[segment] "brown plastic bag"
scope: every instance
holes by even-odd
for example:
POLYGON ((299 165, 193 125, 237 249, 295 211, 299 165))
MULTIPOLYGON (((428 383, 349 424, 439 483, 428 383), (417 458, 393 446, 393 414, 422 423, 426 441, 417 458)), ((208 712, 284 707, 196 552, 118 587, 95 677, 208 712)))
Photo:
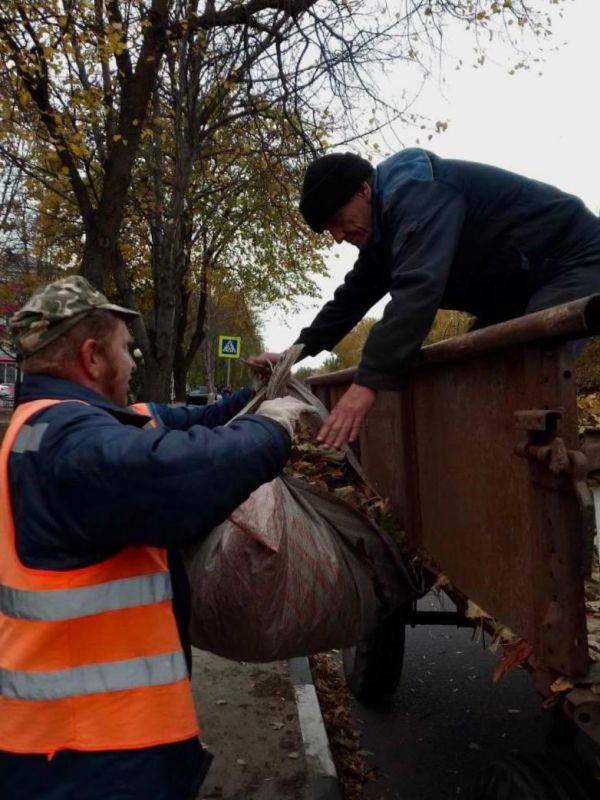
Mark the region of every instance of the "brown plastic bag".
MULTIPOLYGON (((416 585, 393 542, 366 517, 338 497, 297 479, 284 476, 260 487, 223 523, 187 555, 187 568, 191 589, 191 644, 234 660, 264 662, 351 646, 366 636, 384 616, 416 596, 416 585)), ((280 366, 278 393, 291 393, 313 403, 321 417, 328 412, 308 390, 293 379, 281 380, 286 368, 280 366)), ((263 399, 255 397, 254 406, 263 399)))

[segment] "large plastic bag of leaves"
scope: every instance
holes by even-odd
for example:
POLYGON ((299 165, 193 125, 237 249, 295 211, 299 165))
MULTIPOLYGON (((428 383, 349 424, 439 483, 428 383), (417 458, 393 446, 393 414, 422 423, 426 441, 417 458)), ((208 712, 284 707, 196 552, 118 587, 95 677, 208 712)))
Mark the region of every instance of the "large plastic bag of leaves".
MULTIPOLYGON (((232 515, 186 556, 192 603, 191 640, 194 645, 234 660, 262 662, 351 646, 369 634, 385 616, 417 595, 415 582, 392 541, 364 515, 331 493, 289 476, 282 476, 256 490, 232 515)), ((250 413, 265 398, 291 394, 311 403, 322 420, 328 411, 302 384, 289 377, 289 370, 298 353, 298 347, 279 363, 269 384, 242 413, 250 413)), ((361 469, 350 450, 356 469, 361 469)))

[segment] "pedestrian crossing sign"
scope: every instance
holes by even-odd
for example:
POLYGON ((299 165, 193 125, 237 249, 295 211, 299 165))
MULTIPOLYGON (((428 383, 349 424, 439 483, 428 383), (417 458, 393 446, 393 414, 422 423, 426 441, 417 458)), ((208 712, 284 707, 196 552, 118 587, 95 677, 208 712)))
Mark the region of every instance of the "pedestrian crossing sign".
POLYGON ((241 346, 241 337, 220 335, 218 345, 218 357, 225 358, 236 359, 240 358, 241 346))

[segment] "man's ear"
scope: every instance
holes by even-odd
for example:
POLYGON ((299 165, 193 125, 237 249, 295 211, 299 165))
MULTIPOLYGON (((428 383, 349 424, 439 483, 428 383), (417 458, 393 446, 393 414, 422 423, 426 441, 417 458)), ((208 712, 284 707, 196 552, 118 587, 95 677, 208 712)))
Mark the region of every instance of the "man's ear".
POLYGON ((363 181, 359 189, 359 193, 362 197, 368 201, 370 201, 372 196, 372 188, 370 183, 366 181, 363 181))
POLYGON ((98 340, 91 338, 87 338, 80 344, 78 352, 78 358, 79 364, 82 370, 87 377, 95 381, 99 379, 102 373, 103 367, 103 352, 98 340))

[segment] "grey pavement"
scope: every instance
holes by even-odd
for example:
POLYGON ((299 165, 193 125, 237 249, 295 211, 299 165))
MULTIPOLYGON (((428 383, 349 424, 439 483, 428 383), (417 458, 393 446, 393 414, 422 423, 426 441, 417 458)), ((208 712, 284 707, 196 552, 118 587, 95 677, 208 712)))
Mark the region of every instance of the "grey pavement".
POLYGON ((201 729, 201 741, 215 757, 210 771, 197 800, 305 800, 309 777, 300 730, 294 691, 285 662, 261 665, 232 662, 195 649, 192 682, 201 729))

